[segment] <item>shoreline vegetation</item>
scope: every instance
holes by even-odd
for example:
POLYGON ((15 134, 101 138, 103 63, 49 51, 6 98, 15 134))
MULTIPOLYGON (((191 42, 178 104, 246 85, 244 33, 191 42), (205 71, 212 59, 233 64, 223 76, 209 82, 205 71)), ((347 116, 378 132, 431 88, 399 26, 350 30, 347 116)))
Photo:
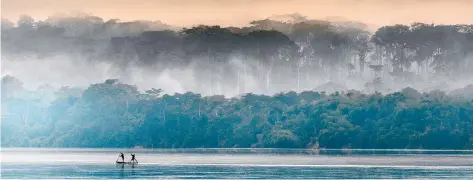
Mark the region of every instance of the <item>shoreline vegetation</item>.
POLYGON ((102 151, 117 151, 122 150, 145 151, 184 151, 199 150, 204 151, 208 150, 231 151, 284 151, 288 152, 295 151, 339 151, 343 152, 364 151, 368 152, 370 151, 374 152, 378 151, 393 152, 473 152, 473 149, 355 149, 343 148, 339 149, 323 148, 318 149, 308 148, 133 148, 135 147, 129 148, 112 148, 102 147, 98 148, 84 147, 18 147, 11 146, 7 147, 1 147, 1 150, 12 151, 24 151, 47 150, 62 150, 66 151, 71 150, 80 150, 89 151, 93 150, 102 151))
POLYGON ((174 149, 170 148, 148 149, 143 148, 139 149, 131 148, 2 148, 0 153, 5 154, 14 153, 16 154, 21 153, 39 153, 46 154, 63 152, 61 153, 126 153, 132 153, 137 154, 140 156, 148 154, 181 154, 222 155, 280 155, 284 156, 299 155, 305 155, 310 156, 314 155, 331 156, 362 156, 385 155, 469 155, 473 154, 473 150, 450 150, 402 149, 315 149, 299 148, 295 149, 281 148, 178 148, 174 149))
POLYGON ((157 89, 141 92, 134 86, 121 83, 117 80, 109 79, 102 83, 94 84, 82 91, 72 88, 63 88, 55 93, 52 101, 46 103, 37 97, 27 96, 38 92, 22 91, 10 91, 2 88, 2 147, 16 146, 27 147, 94 147, 127 148, 139 146, 146 148, 290 148, 369 149, 471 149, 473 145, 473 100, 462 94, 448 95, 441 91, 433 91, 429 93, 421 93, 411 88, 406 88, 401 91, 384 95, 379 93, 365 94, 354 90, 329 94, 314 91, 280 93, 272 96, 249 94, 233 98, 227 98, 218 95, 205 97, 192 93, 161 95, 161 90, 157 89))

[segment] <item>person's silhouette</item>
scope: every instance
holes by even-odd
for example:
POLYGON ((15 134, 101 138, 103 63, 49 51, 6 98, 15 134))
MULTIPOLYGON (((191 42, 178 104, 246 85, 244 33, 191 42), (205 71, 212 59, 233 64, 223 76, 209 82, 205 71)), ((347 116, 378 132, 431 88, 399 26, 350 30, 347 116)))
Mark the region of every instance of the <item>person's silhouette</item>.
POLYGON ((131 158, 132 156, 131 160, 132 164, 134 162, 138 163, 138 162, 135 157, 135 154, 131 154, 131 158))
POLYGON ((122 162, 124 162, 124 154, 120 152, 120 153, 119 157, 122 158, 122 162))

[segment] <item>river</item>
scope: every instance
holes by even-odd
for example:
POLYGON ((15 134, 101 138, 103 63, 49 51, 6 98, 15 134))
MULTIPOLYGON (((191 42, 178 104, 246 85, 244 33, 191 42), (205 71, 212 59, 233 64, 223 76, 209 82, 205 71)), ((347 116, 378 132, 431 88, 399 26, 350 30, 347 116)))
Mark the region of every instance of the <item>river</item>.
POLYGON ((465 151, 389 150, 312 150, 290 149, 152 149, 71 149, 15 148, 1 148, 1 179, 104 179, 141 179, 145 178, 160 179, 473 179, 473 151, 465 151), (130 157, 130 153, 135 153, 139 164, 135 165, 115 165, 119 152, 123 152, 127 161, 130 157))

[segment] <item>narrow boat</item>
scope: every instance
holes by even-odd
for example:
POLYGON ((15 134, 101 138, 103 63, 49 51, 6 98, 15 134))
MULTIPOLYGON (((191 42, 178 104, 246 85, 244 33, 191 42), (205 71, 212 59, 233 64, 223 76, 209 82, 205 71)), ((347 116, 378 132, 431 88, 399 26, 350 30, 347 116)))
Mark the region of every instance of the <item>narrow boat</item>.
POLYGON ((116 161, 116 164, 133 164, 134 165, 139 163, 136 162, 128 162, 116 161))

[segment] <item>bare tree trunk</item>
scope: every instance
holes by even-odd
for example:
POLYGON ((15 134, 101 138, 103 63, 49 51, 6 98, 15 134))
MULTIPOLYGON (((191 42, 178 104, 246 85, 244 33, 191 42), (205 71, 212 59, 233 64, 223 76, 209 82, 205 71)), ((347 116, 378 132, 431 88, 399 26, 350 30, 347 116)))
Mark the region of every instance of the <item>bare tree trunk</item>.
POLYGON ((26 113, 25 112, 24 123, 26 126, 28 124, 28 120, 30 109, 28 106, 26 113))
POLYGON ((297 68, 297 92, 300 92, 300 65, 298 65, 297 68))
POLYGON ((266 76, 265 81, 266 79, 265 85, 266 83, 265 90, 267 94, 268 92, 270 87, 271 79, 272 66, 271 65, 266 73, 266 76))
POLYGON ((360 72, 360 76, 363 77, 363 75, 365 63, 364 57, 360 56, 359 59, 360 72))
POLYGON ((238 69, 237 72, 237 93, 240 94, 240 87, 241 89, 240 84, 240 69, 238 69))

